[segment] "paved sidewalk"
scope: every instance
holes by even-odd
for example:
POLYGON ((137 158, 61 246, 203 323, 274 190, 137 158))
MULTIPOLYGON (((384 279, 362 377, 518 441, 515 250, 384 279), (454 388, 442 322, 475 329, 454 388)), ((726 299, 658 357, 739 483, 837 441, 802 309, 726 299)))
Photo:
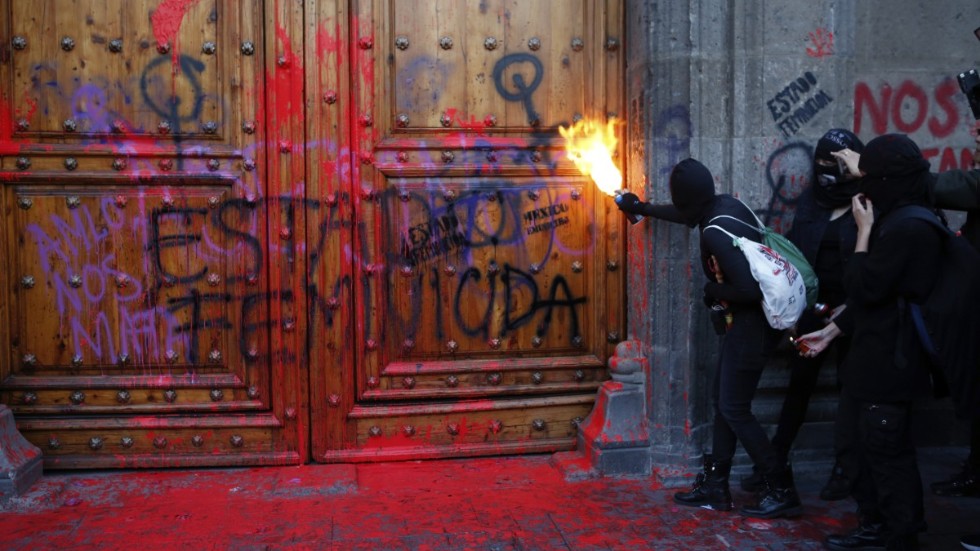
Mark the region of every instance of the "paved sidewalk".
MULTIPOLYGON (((816 498, 823 477, 811 476, 797 481, 805 504, 805 516, 795 520, 760 521, 728 513, 674 506, 670 500, 674 490, 663 488, 655 479, 596 479, 568 483, 547 455, 373 464, 215 469, 49 473, 25 495, 0 504, 0 548, 13 550, 156 549, 216 549, 435 550, 820 550, 823 535, 848 529, 855 521, 851 500, 829 503, 816 498)), ((965 530, 980 531, 980 498, 940 498, 927 494, 927 518, 931 532, 922 537, 925 551, 959 550, 958 535, 965 530)), ((952 472, 965 455, 964 449, 922 450, 923 479, 926 484, 952 472)), ((737 504, 751 497, 735 490, 737 504)))

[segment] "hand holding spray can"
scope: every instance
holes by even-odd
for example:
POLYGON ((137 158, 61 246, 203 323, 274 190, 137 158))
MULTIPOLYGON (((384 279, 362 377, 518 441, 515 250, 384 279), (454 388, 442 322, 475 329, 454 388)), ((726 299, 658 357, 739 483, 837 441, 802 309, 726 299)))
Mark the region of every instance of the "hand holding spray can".
MULTIPOLYGON (((625 213, 626 216, 630 223, 634 225, 641 221, 643 217, 639 215, 631 213, 625 213)), ((617 205, 621 204, 623 195, 625 192, 625 190, 614 190, 614 201, 617 205)))

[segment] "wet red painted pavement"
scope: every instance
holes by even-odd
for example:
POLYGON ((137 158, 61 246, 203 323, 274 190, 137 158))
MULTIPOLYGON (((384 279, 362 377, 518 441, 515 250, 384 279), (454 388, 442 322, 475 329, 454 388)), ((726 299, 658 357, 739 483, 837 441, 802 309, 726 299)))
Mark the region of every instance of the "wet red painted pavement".
MULTIPOLYGON (((820 549, 823 535, 849 528, 855 520, 852 501, 824 502, 817 498, 822 476, 797 477, 806 512, 800 519, 763 521, 744 518, 737 514, 675 506, 670 499, 674 490, 661 487, 656 478, 567 480, 551 455, 519 457, 283 467, 48 473, 23 496, 10 498, 0 505, 0 548, 13 550, 76 549, 244 549, 406 550, 725 550, 777 550, 820 549)), ((931 531, 922 537, 923 549, 934 551, 958 549, 958 535, 966 530, 980 531, 980 498, 937 498, 927 493, 927 518, 931 531)), ((927 483, 952 472, 966 453, 961 448, 922 451, 923 482, 927 483)), ((736 504, 751 498, 733 486, 736 504)))

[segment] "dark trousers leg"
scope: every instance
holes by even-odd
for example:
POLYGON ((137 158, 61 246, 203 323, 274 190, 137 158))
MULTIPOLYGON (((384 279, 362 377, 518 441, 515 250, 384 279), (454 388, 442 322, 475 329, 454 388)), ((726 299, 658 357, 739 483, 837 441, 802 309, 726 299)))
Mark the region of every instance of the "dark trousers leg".
POLYGON ((970 452, 967 460, 967 464, 974 473, 980 473, 980 417, 976 417, 971 421, 970 430, 970 452))
POLYGON ((880 516, 877 492, 868 457, 859 440, 860 436, 859 425, 861 421, 861 403, 845 393, 840 393, 837 416, 835 420, 835 441, 842 438, 851 439, 850 451, 846 456, 849 463, 843 465, 847 474, 853 480, 852 495, 857 505, 859 513, 862 517, 876 518, 880 516))
POLYGON ((771 441, 785 461, 800 428, 804 423, 810 399, 816 387, 820 368, 823 361, 823 355, 813 358, 804 358, 794 354, 789 361, 790 379, 783 402, 776 431, 771 441))
MULTIPOLYGON (((858 480, 862 474, 869 476, 866 472, 862 473, 862 467, 858 450, 858 433, 857 424, 859 408, 859 403, 842 392, 838 399, 837 413, 834 424, 834 449, 837 463, 842 468, 845 475, 852 481, 858 480)), ((873 503, 877 498, 872 495, 870 499, 873 503)))
POLYGON ((752 413, 751 404, 764 366, 778 338, 778 333, 771 329, 759 309, 737 312, 735 322, 724 338, 713 387, 715 409, 712 454, 715 459, 730 460, 734 455, 737 441, 741 443, 755 464, 760 466, 767 474, 781 471, 783 466, 764 429, 752 413))
POLYGON ((862 403, 860 409, 859 433, 861 449, 866 459, 877 495, 878 507, 882 514, 889 537, 898 539, 915 538, 923 522, 923 496, 921 479, 917 463, 916 452, 911 436, 911 404, 878 404, 862 403))

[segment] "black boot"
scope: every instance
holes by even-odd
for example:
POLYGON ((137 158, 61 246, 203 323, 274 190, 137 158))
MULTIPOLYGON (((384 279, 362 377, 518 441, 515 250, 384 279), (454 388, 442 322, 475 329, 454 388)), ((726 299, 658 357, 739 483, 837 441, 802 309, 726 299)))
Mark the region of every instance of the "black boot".
POLYGON ((820 499, 827 501, 835 501, 844 499, 850 496, 852 484, 850 479, 844 471, 843 467, 836 461, 830 477, 820 493, 820 499))
POLYGON ((884 551, 888 547, 883 532, 883 523, 878 515, 861 515, 858 527, 850 533, 828 536, 824 541, 824 546, 829 549, 837 551, 884 551))
POLYGON ((705 455, 703 472, 698 474, 691 491, 674 493, 673 501, 681 505, 705 508, 722 511, 729 511, 734 507, 729 487, 729 477, 731 466, 731 460, 715 461, 709 455, 705 455))
POLYGON ((740 479, 740 485, 742 490, 755 493, 761 491, 765 486, 764 477, 761 469, 757 466, 753 465, 751 474, 740 479))
POLYGON ((962 470, 947 480, 936 482, 931 484, 931 489, 934 494, 939 496, 958 497, 980 495, 980 479, 969 464, 964 464, 962 470))
POLYGON ((748 517, 761 518, 771 518, 799 516, 802 512, 802 505, 794 485, 791 468, 788 466, 779 472, 765 476, 765 489, 758 494, 756 503, 740 507, 740 513, 748 517))

